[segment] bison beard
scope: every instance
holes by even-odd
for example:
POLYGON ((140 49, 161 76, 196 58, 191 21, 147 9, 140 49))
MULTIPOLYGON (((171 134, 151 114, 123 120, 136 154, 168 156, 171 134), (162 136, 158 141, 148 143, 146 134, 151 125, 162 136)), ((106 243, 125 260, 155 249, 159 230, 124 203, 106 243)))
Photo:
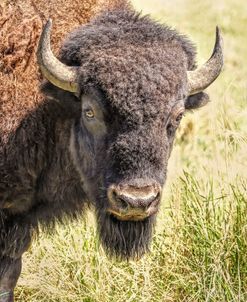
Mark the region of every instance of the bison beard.
POLYGON ((143 254, 149 250, 151 240, 156 217, 152 216, 142 221, 121 221, 117 219, 113 216, 103 211, 97 211, 97 219, 98 231, 101 242, 104 247, 106 252, 109 256, 113 256, 120 260, 125 260, 136 259, 140 258, 143 254))

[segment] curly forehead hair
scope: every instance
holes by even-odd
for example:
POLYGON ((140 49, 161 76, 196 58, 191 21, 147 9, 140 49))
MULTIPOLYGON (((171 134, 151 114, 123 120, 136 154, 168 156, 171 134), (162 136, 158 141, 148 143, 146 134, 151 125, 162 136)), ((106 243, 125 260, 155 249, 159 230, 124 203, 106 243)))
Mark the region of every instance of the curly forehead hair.
POLYGON ((166 105, 166 101, 180 93, 181 83, 186 82, 185 75, 185 71, 195 69, 195 48, 184 36, 180 35, 175 31, 166 26, 156 23, 147 16, 142 17, 132 10, 114 10, 104 12, 94 20, 88 24, 80 27, 68 36, 61 50, 60 56, 62 61, 68 65, 80 66, 80 86, 82 90, 86 90, 90 85, 95 85, 99 86, 106 92, 112 105, 120 110, 120 114, 129 115, 130 112, 144 110, 145 117, 156 113, 154 105, 159 105, 159 110, 164 111, 166 105), (143 102, 148 102, 144 109, 143 102), (163 109, 160 100, 163 100, 163 109))

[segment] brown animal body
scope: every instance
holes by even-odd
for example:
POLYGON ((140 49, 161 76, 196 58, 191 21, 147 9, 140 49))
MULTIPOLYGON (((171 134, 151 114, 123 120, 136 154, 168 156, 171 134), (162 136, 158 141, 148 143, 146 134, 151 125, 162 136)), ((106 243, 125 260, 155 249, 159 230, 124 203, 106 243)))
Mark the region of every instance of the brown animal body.
POLYGON ((39 222, 48 228, 66 215, 72 218, 83 214, 85 206, 92 205, 96 214, 100 239, 108 254, 124 259, 139 257, 148 250, 160 201, 161 190, 165 182, 168 162, 176 130, 185 110, 201 107, 207 103, 209 97, 202 91, 215 80, 222 68, 222 54, 220 34, 217 29, 216 42, 212 57, 200 69, 195 66, 195 48, 187 38, 170 29, 136 13, 127 2, 95 1, 76 2, 67 9, 67 2, 60 0, 61 11, 57 12, 54 4, 41 1, 36 5, 32 2, 17 1, 13 8, 10 3, 3 6, 4 16, 12 10, 18 13, 1 20, 6 32, 1 54, 1 66, 0 187, 0 302, 13 301, 13 291, 21 270, 21 256, 29 245, 32 235, 37 230, 39 222), (81 23, 85 23, 68 36, 60 49, 58 61, 50 49, 51 20, 47 23, 41 36, 37 56, 39 66, 47 81, 40 86, 45 98, 37 91, 40 81, 34 55, 42 21, 51 14, 55 17, 54 43, 57 47, 64 32, 81 23), (93 11, 95 18, 88 20, 93 11), (21 26, 13 28, 19 21, 21 26))

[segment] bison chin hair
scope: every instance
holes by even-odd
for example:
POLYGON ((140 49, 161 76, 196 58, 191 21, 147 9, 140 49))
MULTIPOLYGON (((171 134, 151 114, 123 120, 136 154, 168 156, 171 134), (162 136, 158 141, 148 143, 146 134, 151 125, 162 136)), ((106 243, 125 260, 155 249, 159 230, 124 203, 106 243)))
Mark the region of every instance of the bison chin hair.
POLYGON ((149 251, 151 240, 155 222, 155 217, 153 216, 149 217, 142 221, 121 221, 116 218, 108 213, 99 211, 97 214, 97 221, 99 237, 102 244, 108 256, 114 257, 120 260, 124 260, 139 259, 144 253, 149 251))

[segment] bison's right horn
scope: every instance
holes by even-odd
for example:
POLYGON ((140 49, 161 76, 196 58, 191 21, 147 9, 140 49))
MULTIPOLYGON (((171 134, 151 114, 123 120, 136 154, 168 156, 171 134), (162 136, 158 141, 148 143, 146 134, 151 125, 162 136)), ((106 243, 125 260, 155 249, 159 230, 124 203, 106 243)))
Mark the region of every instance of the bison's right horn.
POLYGON ((199 67, 195 70, 187 72, 188 77, 189 95, 193 95, 204 90, 206 88, 218 77, 221 72, 223 65, 223 43, 219 28, 217 26, 216 28, 216 39, 214 49, 212 55, 208 61, 203 65, 199 67))
POLYGON ((76 83, 78 67, 74 67, 68 66, 59 61, 54 55, 51 50, 50 43, 50 33, 52 25, 52 21, 53 20, 49 19, 46 24, 43 30, 40 38, 38 47, 37 56, 38 63, 44 77, 48 80, 54 85, 64 90, 72 92, 77 92, 78 88, 78 84, 76 83))

